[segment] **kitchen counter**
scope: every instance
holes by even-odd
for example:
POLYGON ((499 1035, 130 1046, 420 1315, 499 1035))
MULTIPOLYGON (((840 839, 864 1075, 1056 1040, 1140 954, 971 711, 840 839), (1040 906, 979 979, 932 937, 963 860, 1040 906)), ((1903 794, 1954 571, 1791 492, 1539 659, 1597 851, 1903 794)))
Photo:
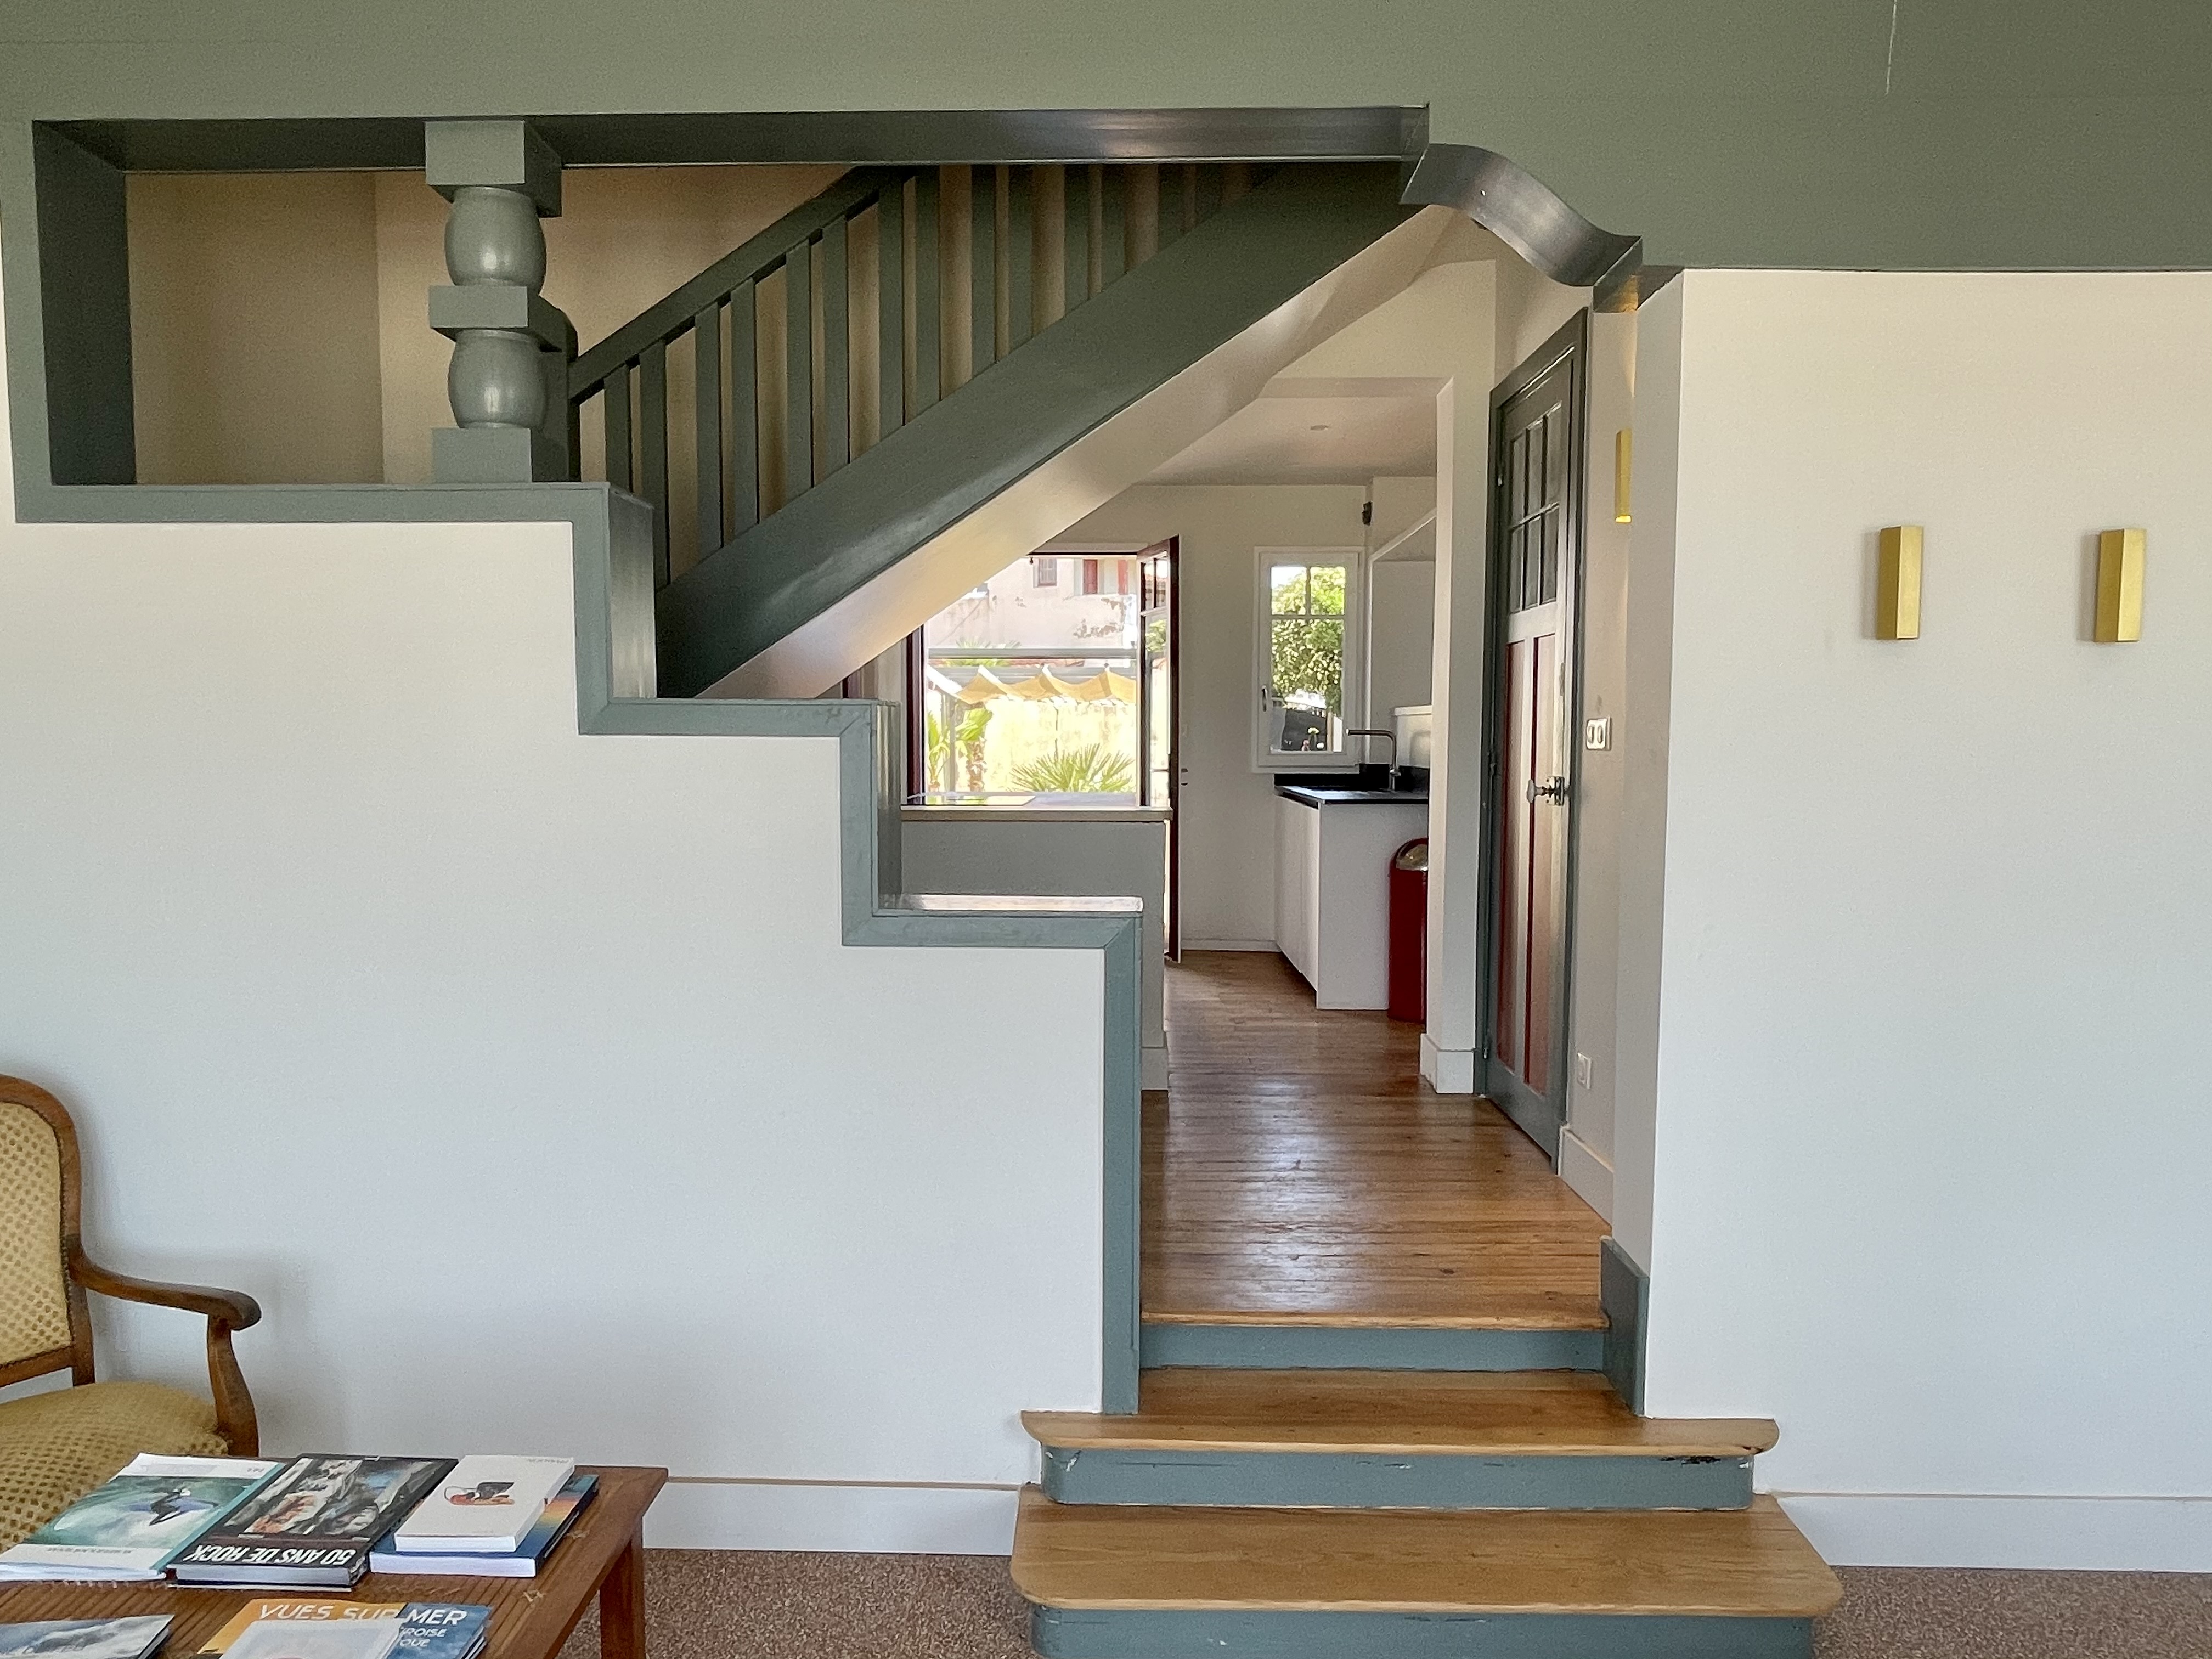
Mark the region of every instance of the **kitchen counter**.
POLYGON ((1297 784, 1279 785, 1277 793, 1282 797, 1312 807, 1352 804, 1411 804, 1425 805, 1430 799, 1427 788, 1394 790, 1352 787, 1336 787, 1297 784))
POLYGON ((1400 847, 1426 834, 1429 803, 1425 789, 1397 791, 1356 787, 1365 780, 1348 775, 1342 785, 1312 780, 1278 785, 1276 932, 1277 947, 1313 988, 1317 1007, 1380 1009, 1388 1004, 1389 870, 1400 847))

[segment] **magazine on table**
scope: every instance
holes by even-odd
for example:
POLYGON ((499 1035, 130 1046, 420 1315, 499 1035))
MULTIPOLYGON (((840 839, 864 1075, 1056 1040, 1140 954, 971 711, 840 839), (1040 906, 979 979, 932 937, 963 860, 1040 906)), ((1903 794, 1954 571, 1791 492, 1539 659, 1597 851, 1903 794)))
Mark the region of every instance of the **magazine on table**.
POLYGON ((0 1580, 141 1581, 160 1579, 170 1560, 224 1518, 285 1466, 276 1461, 140 1455, 112 1478, 0 1556, 0 1580))
POLYGON ((398 1553, 513 1553, 574 1472, 574 1460, 544 1457, 474 1455, 464 1457, 396 1528, 389 1542, 398 1553))
POLYGON ((164 1641, 173 1620, 167 1614, 93 1620, 75 1620, 0 1624, 0 1659, 144 1659, 164 1641))
MULTIPOLYGON (((241 1659, 232 1652, 248 1632, 259 1626, 380 1623, 398 1627, 390 1648, 381 1650, 393 1659, 474 1659, 486 1644, 491 1608, 476 1604, 427 1602, 375 1602, 321 1600, 264 1599, 251 1601, 203 1644, 196 1659, 241 1659)), ((273 1633, 255 1638, 255 1646, 264 1649, 278 1639, 273 1633)), ((344 1659, 343 1655, 299 1655, 296 1659, 344 1659)), ((340 1643, 349 1650, 363 1638, 345 1638, 340 1643)), ((366 1645, 382 1648, 381 1637, 366 1645)), ((330 1638, 309 1638, 319 1644, 330 1638)))

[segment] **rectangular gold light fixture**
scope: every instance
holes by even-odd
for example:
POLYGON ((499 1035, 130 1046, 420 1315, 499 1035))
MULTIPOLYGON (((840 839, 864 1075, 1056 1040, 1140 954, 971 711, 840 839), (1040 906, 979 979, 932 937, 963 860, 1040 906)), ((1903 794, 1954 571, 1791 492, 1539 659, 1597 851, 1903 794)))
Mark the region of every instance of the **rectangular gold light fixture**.
POLYGON ((2094 638, 2098 642, 2130 642, 2141 640, 2146 532, 2142 527, 2106 530, 2099 535, 2094 638))
POLYGON ((1614 522, 1624 524, 1631 523, 1631 501, 1632 431, 1629 428, 1622 428, 1616 431, 1614 465, 1614 522))
POLYGON ((1880 531, 1876 605, 1875 637, 1883 640, 1911 640, 1920 636, 1923 544, 1923 527, 1916 525, 1888 526, 1880 531))

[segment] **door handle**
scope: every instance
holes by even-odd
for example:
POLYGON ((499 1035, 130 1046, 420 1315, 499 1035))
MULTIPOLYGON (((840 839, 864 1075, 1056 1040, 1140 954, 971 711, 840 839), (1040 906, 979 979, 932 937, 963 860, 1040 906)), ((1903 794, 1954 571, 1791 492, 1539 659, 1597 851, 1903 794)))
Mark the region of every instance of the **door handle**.
POLYGON ((1567 781, 1562 776, 1555 776, 1540 784, 1532 777, 1525 786, 1527 801, 1532 805, 1540 799, 1547 799, 1557 805, 1565 805, 1567 794, 1567 781))

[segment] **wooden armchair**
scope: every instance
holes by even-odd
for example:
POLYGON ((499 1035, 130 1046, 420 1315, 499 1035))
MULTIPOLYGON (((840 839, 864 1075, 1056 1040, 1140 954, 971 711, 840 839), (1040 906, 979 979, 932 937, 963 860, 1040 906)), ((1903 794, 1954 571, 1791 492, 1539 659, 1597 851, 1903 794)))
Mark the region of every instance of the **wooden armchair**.
POLYGON ((69 1113, 52 1094, 22 1079, 0 1075, 0 1387, 68 1369, 74 1386, 0 1403, 0 1547, 15 1542, 109 1477, 139 1452, 191 1455, 256 1455, 259 1445, 254 1407, 232 1349, 231 1334, 258 1322, 261 1310, 252 1297, 238 1292, 147 1281, 112 1272, 88 1259, 80 1240, 81 1188, 78 1142, 69 1113), (96 1382, 87 1291, 198 1313, 208 1320, 207 1350, 213 1404, 156 1383, 96 1382))

